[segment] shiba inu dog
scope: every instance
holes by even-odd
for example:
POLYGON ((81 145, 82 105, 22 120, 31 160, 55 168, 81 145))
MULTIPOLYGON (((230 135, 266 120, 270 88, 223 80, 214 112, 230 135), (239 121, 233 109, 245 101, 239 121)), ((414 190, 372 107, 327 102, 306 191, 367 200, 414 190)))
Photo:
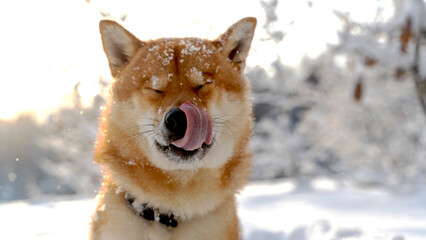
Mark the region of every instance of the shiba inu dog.
POLYGON ((203 239, 240 239, 239 226, 236 209, 235 193, 247 182, 250 172, 250 152, 248 144, 253 125, 250 87, 243 75, 245 63, 251 44, 256 24, 256 18, 244 18, 233 25, 215 41, 195 38, 167 38, 155 40, 141 41, 114 21, 104 20, 99 23, 103 47, 109 62, 111 73, 115 80, 111 89, 111 95, 102 109, 101 121, 94 160, 101 166, 104 177, 98 196, 98 205, 92 219, 90 239, 142 239, 146 240, 167 239, 203 239))

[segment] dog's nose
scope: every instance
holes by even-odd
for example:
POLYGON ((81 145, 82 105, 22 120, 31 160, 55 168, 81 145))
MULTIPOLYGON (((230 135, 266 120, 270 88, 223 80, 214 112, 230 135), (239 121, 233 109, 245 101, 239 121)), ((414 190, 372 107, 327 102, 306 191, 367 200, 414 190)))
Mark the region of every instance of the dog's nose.
POLYGON ((174 141, 180 139, 184 137, 187 126, 187 122, 186 115, 183 111, 178 108, 173 108, 175 109, 172 109, 168 112, 167 113, 164 119, 165 124, 166 128, 170 131, 169 137, 170 141, 174 141))

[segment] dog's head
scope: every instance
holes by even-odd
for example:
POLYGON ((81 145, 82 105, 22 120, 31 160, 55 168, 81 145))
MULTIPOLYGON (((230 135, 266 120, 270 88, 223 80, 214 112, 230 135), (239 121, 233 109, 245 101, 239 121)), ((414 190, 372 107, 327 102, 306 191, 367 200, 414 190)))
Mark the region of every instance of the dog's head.
POLYGON ((215 41, 192 38, 172 38, 144 41, 139 40, 116 22, 107 20, 101 21, 100 28, 104 50, 107 56, 114 81, 109 100, 102 118, 106 127, 100 129, 112 132, 103 132, 104 139, 115 146, 119 154, 137 161, 139 157, 143 157, 159 168, 166 170, 179 169, 196 169, 201 167, 214 168, 219 167, 246 145, 251 132, 252 121, 250 91, 249 85, 242 74, 255 29, 256 18, 244 18, 233 25, 215 41), (136 151, 127 146, 137 146, 139 156, 131 156, 136 151))

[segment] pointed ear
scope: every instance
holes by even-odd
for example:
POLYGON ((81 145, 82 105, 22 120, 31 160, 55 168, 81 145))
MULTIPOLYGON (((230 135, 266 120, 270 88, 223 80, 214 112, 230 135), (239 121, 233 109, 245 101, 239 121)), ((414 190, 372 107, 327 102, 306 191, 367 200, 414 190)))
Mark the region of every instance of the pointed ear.
POLYGON ((215 42, 219 45, 220 52, 225 55, 232 62, 239 65, 244 66, 246 58, 248 54, 254 34, 255 29, 257 21, 256 18, 248 17, 249 18, 244 18, 234 24, 223 34, 215 42))
POLYGON ((107 56, 113 76, 115 75, 116 71, 123 67, 127 65, 135 54, 141 45, 141 41, 120 25, 114 21, 108 20, 102 20, 99 25, 103 46, 103 48, 107 56))

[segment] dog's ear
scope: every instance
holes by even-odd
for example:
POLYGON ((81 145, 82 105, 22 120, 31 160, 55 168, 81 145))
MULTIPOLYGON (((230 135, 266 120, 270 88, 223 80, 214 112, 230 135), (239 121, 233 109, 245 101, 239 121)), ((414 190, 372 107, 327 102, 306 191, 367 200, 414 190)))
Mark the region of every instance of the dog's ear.
POLYGON ((140 46, 142 45, 141 41, 123 27, 114 21, 108 20, 102 20, 99 25, 103 47, 108 59, 111 70, 111 72, 114 77, 120 69, 127 65, 135 54, 140 46))
POLYGON ((250 49, 251 43, 253 38, 256 25, 257 21, 256 18, 251 17, 247 17, 242 19, 235 23, 223 34, 214 42, 218 47, 222 54, 223 54, 232 62, 237 65, 244 66, 246 58, 250 49))

